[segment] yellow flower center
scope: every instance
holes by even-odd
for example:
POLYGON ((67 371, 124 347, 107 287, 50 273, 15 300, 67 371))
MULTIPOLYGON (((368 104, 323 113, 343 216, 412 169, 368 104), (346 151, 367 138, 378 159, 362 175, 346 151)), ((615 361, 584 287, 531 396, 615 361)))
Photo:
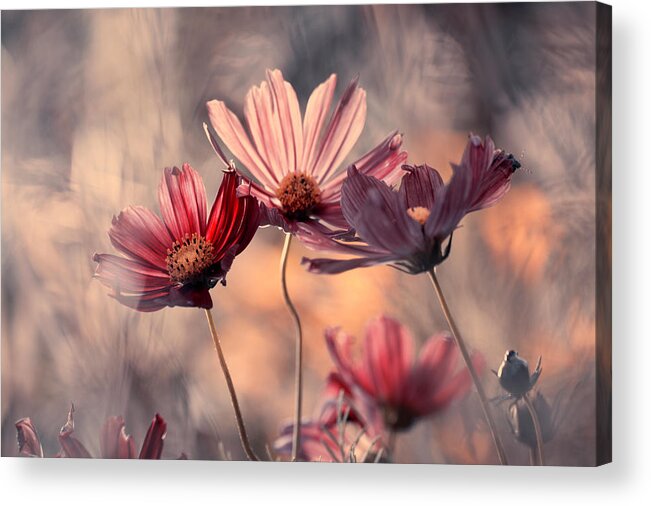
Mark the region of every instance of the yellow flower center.
POLYGON ((167 250, 166 264, 170 277, 174 282, 183 283, 189 282, 199 277, 203 271, 213 265, 213 245, 197 233, 191 235, 187 235, 183 240, 174 242, 171 249, 167 250))
POLYGON ((423 225, 425 224, 427 220, 430 215, 430 210, 424 207, 418 206, 419 207, 414 207, 407 209, 407 214, 414 220, 423 225))
POLYGON ((303 173, 290 173, 283 178, 276 194, 282 205, 283 211, 286 216, 296 219, 306 219, 310 211, 320 203, 320 190, 315 179, 312 177, 303 173))

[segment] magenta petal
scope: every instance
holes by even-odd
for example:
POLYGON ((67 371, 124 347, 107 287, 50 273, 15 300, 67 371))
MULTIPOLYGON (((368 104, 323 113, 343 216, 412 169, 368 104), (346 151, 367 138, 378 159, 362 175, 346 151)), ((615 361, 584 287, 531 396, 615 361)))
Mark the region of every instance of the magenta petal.
POLYGON ((98 263, 95 273, 95 277, 99 279, 105 286, 112 289, 117 293, 127 292, 132 294, 143 293, 164 289, 170 286, 171 282, 168 274, 160 270, 135 261, 109 254, 95 254, 93 260, 98 263))
POLYGON ((100 436, 100 446, 102 458, 109 459, 134 459, 136 454, 135 444, 132 436, 126 434, 125 427, 125 423, 123 418, 119 416, 110 416, 104 423, 100 436))
POLYGON ((156 414, 148 430, 140 452, 139 459, 160 459, 162 452, 167 429, 167 425, 163 418, 157 413, 156 414))
POLYGON ((203 236, 205 232, 206 216, 207 210, 205 188, 201 176, 186 162, 181 169, 174 167, 165 169, 159 188, 159 203, 164 222, 175 240, 182 240, 185 236, 195 233, 203 236))
POLYGON ((17 431, 17 436, 19 455, 25 457, 34 457, 43 458, 43 451, 37 431, 30 418, 22 418, 16 422, 15 426, 17 431))
POLYGON ((152 211, 140 206, 131 206, 121 212, 118 216, 113 218, 112 226, 108 233, 112 243, 116 248, 132 258, 149 264, 163 271, 167 272, 166 261, 167 251, 174 242, 162 221, 152 211))

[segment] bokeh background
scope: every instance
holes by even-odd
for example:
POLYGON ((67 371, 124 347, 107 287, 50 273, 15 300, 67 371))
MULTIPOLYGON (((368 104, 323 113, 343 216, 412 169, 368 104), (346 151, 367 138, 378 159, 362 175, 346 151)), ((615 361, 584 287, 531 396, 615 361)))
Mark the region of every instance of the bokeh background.
MULTIPOLYGON (((545 450, 549 465, 593 465, 595 458, 595 4, 517 4, 52 11, 2 12, 2 456, 16 455, 14 420, 29 415, 37 426, 47 454, 57 453, 57 435, 72 401, 76 407, 76 432, 92 453, 98 454, 100 426, 107 415, 124 414, 128 431, 140 442, 155 411, 169 422, 164 457, 175 458, 183 451, 195 459, 242 458, 226 389, 201 311, 177 308, 142 315, 116 304, 93 277, 92 253, 112 251, 106 233, 113 215, 131 203, 157 208, 156 193, 162 167, 189 162, 203 174, 210 199, 217 190, 221 168, 202 132, 206 100, 218 98, 240 113, 247 89, 263 80, 265 68, 280 68, 295 88, 303 107, 312 89, 334 71, 339 77, 338 92, 357 74, 368 95, 368 124, 350 159, 362 153, 395 128, 402 130, 412 163, 428 163, 449 177, 449 161, 459 161, 469 131, 491 135, 499 146, 515 154, 523 164, 508 195, 495 207, 467 217, 456 235, 452 255, 437 271, 466 340, 484 355, 489 367, 497 368, 506 349, 515 348, 532 363, 542 354, 544 370, 539 387, 554 408, 557 431, 545 450)), ((277 229, 262 229, 232 268, 227 288, 213 289, 214 313, 254 445, 263 455, 293 411, 293 326, 281 298, 278 264, 283 237, 277 229)), ((384 312, 403 320, 419 342, 446 326, 427 278, 378 267, 327 278, 306 273, 298 261, 308 252, 295 242, 290 256, 289 287, 305 326, 305 413, 316 409, 326 373, 332 368, 323 339, 323 328, 336 324, 361 337, 366 320, 384 312)), ((398 440, 398 462, 496 463, 475 395, 470 395, 437 417, 423 421, 398 440)), ((528 464, 528 450, 513 439, 505 417, 506 405, 498 405, 496 412, 512 462, 528 464)), ((491 396, 502 393, 488 369, 482 378, 491 396)))

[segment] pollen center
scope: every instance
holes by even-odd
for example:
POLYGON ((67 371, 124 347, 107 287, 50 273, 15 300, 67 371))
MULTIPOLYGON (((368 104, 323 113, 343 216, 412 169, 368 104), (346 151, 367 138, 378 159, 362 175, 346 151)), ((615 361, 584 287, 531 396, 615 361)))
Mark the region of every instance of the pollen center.
POLYGON ((167 250, 167 255, 166 262, 168 271, 171 278, 174 282, 185 283, 195 280, 208 268, 213 265, 213 245, 204 238, 196 233, 191 235, 187 235, 183 240, 174 242, 171 248, 167 250))
POLYGON ((303 173, 289 173, 281 182, 276 194, 282 205, 285 215, 291 218, 300 219, 304 219, 308 217, 310 211, 320 203, 320 190, 314 178, 303 173))
POLYGON ((414 220, 423 225, 425 224, 430 215, 430 210, 424 207, 419 206, 417 207, 412 207, 407 210, 407 214, 414 220))

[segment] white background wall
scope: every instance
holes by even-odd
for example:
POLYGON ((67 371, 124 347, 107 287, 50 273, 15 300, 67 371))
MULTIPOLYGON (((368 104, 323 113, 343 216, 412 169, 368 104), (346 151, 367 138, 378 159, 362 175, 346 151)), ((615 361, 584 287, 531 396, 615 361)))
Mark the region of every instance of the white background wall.
MULTIPOLYGON (((160 504, 209 503, 228 505, 257 503, 311 504, 398 504, 405 502, 436 504, 526 505, 551 504, 651 504, 651 393, 647 367, 651 353, 651 340, 649 294, 651 262, 649 207, 651 200, 651 133, 649 127, 651 82, 649 69, 651 38, 649 1, 612 0, 614 11, 613 34, 614 129, 613 190, 614 214, 613 250, 614 372, 614 463, 598 469, 465 467, 457 466, 334 466, 311 464, 281 465, 211 462, 140 462, 4 459, 0 460, 0 504, 148 504, 155 501, 160 504)), ((97 1, 0 1, 0 8, 45 8, 179 6, 183 3, 176 1, 98 2, 97 1)), ((280 4, 301 2, 263 1, 225 2, 192 0, 191 5, 280 4)), ((347 3, 328 0, 319 3, 347 3)))

